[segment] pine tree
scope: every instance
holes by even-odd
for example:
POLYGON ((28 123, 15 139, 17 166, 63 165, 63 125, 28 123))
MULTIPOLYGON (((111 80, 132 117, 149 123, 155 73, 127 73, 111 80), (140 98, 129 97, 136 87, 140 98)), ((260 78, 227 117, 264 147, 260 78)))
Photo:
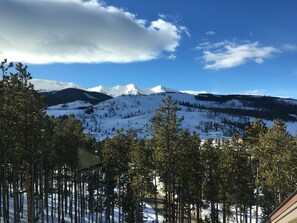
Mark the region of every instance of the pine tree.
MULTIPOLYGON (((256 120, 252 122, 252 125, 245 128, 245 130, 243 140, 244 145, 247 149, 250 156, 250 160, 253 176, 251 180, 254 185, 255 189, 256 187, 255 193, 256 217, 256 222, 258 222, 259 216, 260 195, 261 185, 261 174, 259 171, 259 167, 260 163, 259 158, 261 153, 260 142, 260 138, 267 132, 267 128, 266 126, 261 119, 256 119, 256 120)), ((252 199, 251 200, 255 197, 254 196, 250 198, 252 199)))
MULTIPOLYGON (((250 157, 245 146, 243 145, 242 140, 240 140, 238 135, 234 135, 231 141, 231 145, 233 148, 234 159, 233 174, 233 180, 235 187, 233 188, 234 198, 234 203, 239 212, 241 212, 241 216, 245 217, 245 222, 247 222, 247 210, 251 205, 251 199, 250 199, 253 194, 254 187, 253 186, 253 175, 250 162, 250 157)), ((242 218, 240 218, 240 222, 244 222, 242 218)))
POLYGON ((202 154, 204 162, 205 169, 204 188, 205 199, 210 202, 211 210, 211 223, 217 223, 218 221, 218 211, 216 207, 216 203, 217 205, 219 201, 219 184, 220 180, 219 163, 220 156, 219 155, 219 150, 218 146, 213 143, 213 139, 207 139, 203 144, 202 148, 203 154, 202 154))
MULTIPOLYGON (((3 156, 6 164, 4 167, 8 165, 12 166, 14 194, 14 206, 15 212, 14 219, 17 220, 18 216, 18 209, 17 205, 18 201, 18 194, 19 186, 17 181, 19 169, 22 165, 29 166, 26 170, 26 178, 25 182, 28 201, 28 221, 32 222, 34 217, 33 200, 33 183, 36 178, 33 178, 34 170, 34 163, 38 159, 39 161, 39 149, 41 133, 41 121, 44 116, 44 112, 45 104, 29 82, 31 76, 27 69, 27 67, 20 63, 15 64, 15 72, 8 75, 3 75, 3 88, 4 90, 2 99, 1 127, 2 136, 1 141, 1 146, 4 150, 3 156)), ((8 205, 6 205, 6 212, 7 214, 8 205)), ((5 70, 4 65, 3 63, 2 66, 3 70, 5 70)), ((8 215, 7 215, 5 220, 8 220, 8 215)), ((8 203, 8 199, 4 203, 8 203)), ((6 181, 4 178, 4 185, 6 181)))
POLYGON ((132 143, 130 149, 129 158, 130 156, 129 175, 129 186, 131 189, 132 194, 131 195, 129 200, 131 205, 127 220, 129 222, 143 222, 144 201, 145 197, 153 194, 153 187, 152 183, 153 179, 152 162, 152 153, 151 149, 147 145, 146 140, 138 140, 134 139, 132 143))
POLYGON ((2 79, 0 83, 0 107, 1 105, 0 114, 0 218, 2 218, 2 216, 5 223, 9 221, 8 217, 7 200, 6 202, 7 194, 6 173, 6 165, 5 167, 7 156, 7 148, 4 142, 5 136, 5 132, 3 129, 5 125, 5 120, 4 116, 6 115, 4 111, 5 101, 6 90, 5 89, 7 84, 8 76, 7 77, 8 71, 13 65, 12 63, 7 64, 7 60, 5 58, 5 60, 1 62, 0 68, 2 73, 2 79))
POLYGON ((294 140, 292 136, 287 133, 285 123, 277 118, 274 122, 272 127, 268 129, 267 133, 263 135, 260 139, 260 144, 261 152, 259 156, 259 171, 261 174, 261 182, 260 182, 264 196, 263 202, 262 206, 263 206, 264 215, 267 215, 278 205, 290 194, 295 190, 296 184, 296 170, 292 169, 292 166, 296 165, 295 160, 297 159, 293 156, 296 155, 296 148, 294 140))
POLYGON ((177 111, 179 110, 175 102, 173 101, 171 96, 168 96, 168 98, 162 100, 163 104, 156 112, 154 117, 150 120, 152 124, 151 126, 152 134, 152 139, 154 143, 155 151, 155 155, 157 167, 157 171, 164 186, 165 196, 164 200, 165 204, 165 214, 166 222, 170 223, 174 223, 175 221, 176 210, 175 205, 176 175, 175 171, 176 153, 178 149, 178 142, 180 130, 180 125, 183 119, 177 117, 177 111))
POLYGON ((185 222, 185 212, 187 212, 188 221, 191 221, 191 206, 196 206, 197 217, 196 215, 197 221, 201 220, 200 219, 200 207, 202 203, 202 193, 203 171, 201 148, 200 144, 201 142, 199 137, 195 132, 192 136, 188 129, 181 131, 180 140, 180 146, 177 152, 176 171, 177 188, 178 214, 179 222, 185 222))
POLYGON ((235 189, 234 174, 235 160, 233 147, 231 145, 230 140, 225 140, 220 143, 221 144, 220 153, 219 173, 220 177, 220 187, 219 191, 220 201, 222 204, 223 223, 229 222, 227 220, 232 213, 230 211, 231 206, 235 204, 234 199, 234 187, 235 189))

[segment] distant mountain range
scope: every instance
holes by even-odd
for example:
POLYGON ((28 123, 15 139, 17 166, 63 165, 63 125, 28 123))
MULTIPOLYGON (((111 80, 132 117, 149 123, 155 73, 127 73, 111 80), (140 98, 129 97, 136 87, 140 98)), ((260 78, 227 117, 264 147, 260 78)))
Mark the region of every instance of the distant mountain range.
POLYGON ((200 93, 207 93, 204 91, 180 91, 168 88, 160 85, 150 88, 140 88, 136 86, 133 84, 123 85, 119 85, 111 87, 104 86, 100 85, 99 86, 86 89, 79 86, 73 83, 68 83, 49 80, 37 79, 32 79, 30 82, 32 83, 37 91, 43 92, 58 91, 69 88, 74 88, 89 91, 102 93, 108 95, 112 97, 117 97, 123 95, 148 95, 162 93, 171 93, 175 92, 176 93, 178 92, 192 94, 196 95, 200 93))
POLYGON ((230 137, 235 133, 242 134, 245 126, 249 125, 251 121, 260 118, 270 127, 274 119, 281 118, 286 122, 287 129, 292 135, 296 135, 297 131, 297 100, 264 96, 234 95, 216 95, 212 94, 195 92, 179 91, 160 86, 142 89, 132 84, 124 86, 106 87, 100 86, 89 89, 84 89, 72 83, 64 83, 53 81, 32 79, 32 82, 37 90, 43 95, 47 96, 47 101, 48 105, 47 114, 58 117, 72 114, 81 121, 85 132, 91 134, 98 140, 113 136, 116 129, 134 129, 139 137, 149 137, 151 133, 148 129, 150 119, 154 116, 155 112, 162 104, 162 99, 170 96, 176 101, 179 108, 178 116, 183 116, 184 120, 181 127, 187 128, 191 131, 198 132, 202 138, 217 138, 230 137))
POLYGON ((149 95, 159 93, 163 93, 167 92, 168 93, 179 92, 176 90, 171 89, 161 86, 161 85, 151 88, 139 88, 133 84, 130 84, 126 85, 119 85, 112 87, 105 87, 101 85, 93 88, 88 89, 88 90, 102 93, 109 95, 113 97, 117 97, 123 95, 149 95))

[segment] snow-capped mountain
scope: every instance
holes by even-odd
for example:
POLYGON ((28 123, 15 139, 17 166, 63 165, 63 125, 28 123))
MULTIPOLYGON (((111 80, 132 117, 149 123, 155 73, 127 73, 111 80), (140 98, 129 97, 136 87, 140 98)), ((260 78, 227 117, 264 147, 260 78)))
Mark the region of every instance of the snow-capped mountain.
POLYGON ((180 91, 173 89, 168 88, 161 85, 156 86, 151 88, 140 88, 136 86, 133 84, 124 85, 120 85, 109 87, 101 85, 94 87, 86 89, 83 88, 73 83, 70 83, 60 82, 52 80, 37 79, 33 79, 29 81, 34 85, 35 90, 42 92, 58 91, 69 88, 74 88, 95 92, 102 93, 108 95, 112 97, 117 97, 123 95, 148 95, 162 93, 171 93, 175 92, 175 93, 179 92, 197 95, 197 94, 202 93, 207 93, 204 91, 180 91))
POLYGON ((96 87, 90 88, 87 90, 92 91, 106 94, 113 97, 117 97, 123 95, 139 95, 141 94, 141 90, 133 84, 130 84, 126 85, 119 85, 112 87, 108 87, 100 85, 96 87))
POLYGON ((172 89, 164 87, 164 86, 159 85, 150 89, 147 89, 152 93, 147 94, 147 95, 151 94, 164 93, 178 93, 179 91, 172 89))
POLYGON ((61 90, 69 88, 72 88, 83 89, 77 85, 73 83, 68 83, 55 81, 51 80, 39 79, 34 79, 34 78, 29 81, 34 85, 34 89, 40 92, 61 91, 59 90, 61 90))
POLYGON ((129 84, 127 85, 119 85, 112 87, 107 87, 100 85, 96 87, 87 89, 90 91, 93 91, 103 93, 113 97, 117 97, 123 95, 148 95, 168 92, 166 93, 173 92, 179 92, 179 91, 172 89, 170 89, 160 85, 152 88, 139 88, 133 84, 129 84))

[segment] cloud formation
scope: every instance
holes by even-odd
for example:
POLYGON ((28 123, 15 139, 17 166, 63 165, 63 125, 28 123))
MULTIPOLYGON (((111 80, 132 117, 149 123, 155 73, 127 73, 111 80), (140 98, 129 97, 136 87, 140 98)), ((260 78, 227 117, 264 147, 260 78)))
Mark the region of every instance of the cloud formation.
POLYGON ((271 46, 264 47, 260 46, 259 42, 247 42, 247 41, 239 43, 229 41, 225 40, 225 41, 215 43, 205 42, 196 47, 197 50, 202 50, 203 55, 202 58, 205 65, 204 66, 205 69, 215 70, 226 69, 236 67, 246 63, 249 61, 253 61, 259 64, 264 63, 264 59, 268 58, 279 52, 279 50, 271 46))
POLYGON ((297 45, 289 44, 284 44, 283 47, 284 50, 291 51, 297 51, 297 45))
POLYGON ((0 43, 0 58, 6 58, 11 61, 20 61, 33 64, 56 63, 71 63, 75 62, 86 63, 100 63, 104 62, 121 63, 125 63, 150 60, 157 58, 164 53, 170 55, 175 52, 181 38, 181 33, 188 30, 184 27, 179 27, 160 18, 154 21, 147 21, 136 18, 136 15, 119 8, 104 5, 94 0, 84 1, 86 0, 2 0, 0 10, 0 21, 6 21, 1 24, 0 43))
POLYGON ((209 31, 205 33, 205 34, 209 36, 213 36, 217 34, 213 31, 209 31))

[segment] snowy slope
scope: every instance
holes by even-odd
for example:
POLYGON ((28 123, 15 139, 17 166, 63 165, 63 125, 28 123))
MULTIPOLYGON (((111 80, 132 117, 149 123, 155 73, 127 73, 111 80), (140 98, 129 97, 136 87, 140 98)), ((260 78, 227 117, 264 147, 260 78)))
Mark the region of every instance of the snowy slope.
POLYGON ((183 90, 179 92, 182 92, 180 93, 193 94, 191 95, 205 94, 209 92, 204 91, 199 91, 187 90, 183 90))
MULTIPOLYGON (((240 100, 233 99, 227 102, 205 101, 197 100, 194 95, 179 93, 160 93, 152 95, 125 95, 110 99, 93 106, 94 112, 90 114, 86 114, 84 110, 78 108, 86 105, 80 104, 84 102, 79 102, 62 106, 48 107, 47 114, 57 116, 67 114, 74 114, 82 123, 86 133, 90 133, 98 140, 104 139, 108 136, 112 137, 115 133, 115 129, 134 129, 137 133, 139 137, 149 137, 150 133, 148 129, 149 121, 154 115, 156 110, 162 105, 162 100, 169 95, 175 100, 180 108, 178 112, 179 117, 185 117, 181 127, 184 129, 187 128, 200 134, 201 138, 216 138, 229 137, 236 133, 242 133, 242 129, 240 125, 254 120, 256 117, 245 115, 228 114, 215 109, 225 110, 230 108, 235 109, 243 109, 247 111, 262 111, 258 108, 252 107, 252 105, 240 100)), ((288 127, 288 131, 294 136, 297 132, 297 122, 291 121, 286 123, 288 127)), ((272 120, 264 120, 268 126, 272 125, 272 120)))
POLYGON ((40 79, 31 79, 30 82, 34 85, 34 89, 41 92, 57 91, 62 90, 68 88, 74 88, 83 89, 77 85, 73 83, 67 83, 50 80, 40 79))

